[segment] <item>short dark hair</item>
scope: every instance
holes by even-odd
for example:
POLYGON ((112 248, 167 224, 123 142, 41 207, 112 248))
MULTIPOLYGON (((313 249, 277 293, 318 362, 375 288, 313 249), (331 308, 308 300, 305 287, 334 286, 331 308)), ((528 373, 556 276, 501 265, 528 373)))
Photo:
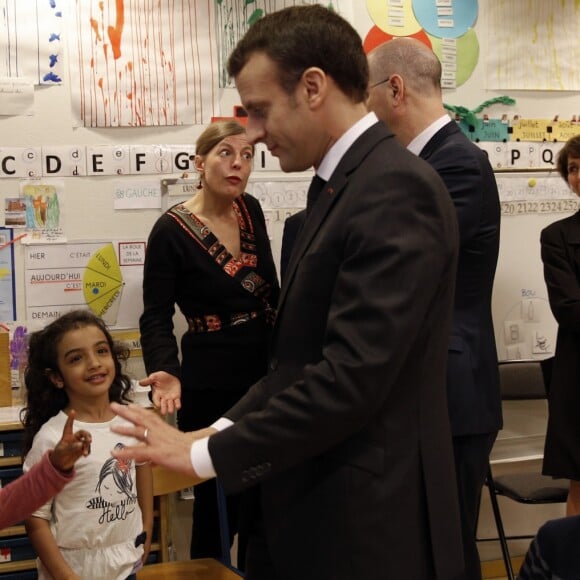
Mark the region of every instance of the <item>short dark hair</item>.
POLYGON ((289 94, 293 92, 303 73, 308 67, 318 67, 331 77, 340 89, 355 102, 363 102, 366 98, 368 79, 368 65, 360 36, 350 24, 335 12, 320 5, 292 6, 269 14, 254 23, 236 46, 229 58, 227 66, 230 77, 236 77, 247 63, 252 54, 262 52, 278 65, 280 85, 289 94))
POLYGON ((570 138, 559 152, 558 154, 556 163, 558 172, 567 183, 568 181, 568 157, 580 158, 580 134, 570 138))

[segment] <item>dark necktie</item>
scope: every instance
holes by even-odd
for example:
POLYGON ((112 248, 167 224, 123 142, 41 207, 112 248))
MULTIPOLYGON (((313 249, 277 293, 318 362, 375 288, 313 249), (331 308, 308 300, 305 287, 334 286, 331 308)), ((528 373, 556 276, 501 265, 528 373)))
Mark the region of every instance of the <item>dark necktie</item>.
POLYGON ((316 202, 320 194, 326 183, 326 181, 317 175, 314 175, 308 190, 307 195, 307 202, 306 211, 308 215, 316 202))

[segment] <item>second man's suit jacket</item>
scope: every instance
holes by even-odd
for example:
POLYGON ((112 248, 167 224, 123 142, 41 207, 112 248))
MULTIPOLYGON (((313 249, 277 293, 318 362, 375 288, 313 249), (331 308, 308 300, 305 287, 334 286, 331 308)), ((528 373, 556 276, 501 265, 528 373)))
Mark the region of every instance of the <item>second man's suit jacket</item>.
POLYGON ((490 433, 497 431, 502 427, 502 415, 496 347, 491 308, 492 290, 499 250, 500 224, 500 207, 498 190, 492 168, 485 153, 465 136, 454 121, 450 121, 431 138, 420 154, 437 172, 446 184, 456 209, 460 235, 460 244, 447 375, 448 403, 453 436, 490 433))
POLYGON ((430 166, 403 148, 379 122, 363 133, 346 152, 307 218, 290 259, 282 289, 267 376, 225 414, 235 424, 209 438, 209 450, 218 475, 229 493, 259 484, 267 543, 279 580, 364 580, 374 578, 429 580, 454 577, 462 567, 460 528, 445 387, 445 372, 457 254, 457 228, 455 212, 445 186, 430 166))

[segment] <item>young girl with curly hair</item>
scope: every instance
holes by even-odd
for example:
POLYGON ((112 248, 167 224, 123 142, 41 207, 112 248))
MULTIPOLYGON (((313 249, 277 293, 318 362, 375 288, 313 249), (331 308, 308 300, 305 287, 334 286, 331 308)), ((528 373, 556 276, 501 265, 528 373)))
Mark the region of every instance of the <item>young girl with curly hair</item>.
POLYGON ((137 465, 111 458, 111 450, 134 443, 134 439, 114 434, 109 427, 123 421, 110 411, 110 402, 128 402, 127 394, 131 385, 129 377, 123 373, 122 364, 128 357, 128 350, 115 342, 102 320, 86 310, 74 310, 63 315, 30 337, 27 369, 25 375, 27 402, 23 416, 25 431, 25 471, 41 460, 44 453, 58 442, 69 412, 75 409, 77 426, 92 434, 91 455, 76 462, 76 477, 56 496, 26 520, 26 529, 39 558, 38 566, 39 578, 70 578, 120 580, 131 579, 147 557, 150 545, 153 515, 151 470, 149 465, 137 465))

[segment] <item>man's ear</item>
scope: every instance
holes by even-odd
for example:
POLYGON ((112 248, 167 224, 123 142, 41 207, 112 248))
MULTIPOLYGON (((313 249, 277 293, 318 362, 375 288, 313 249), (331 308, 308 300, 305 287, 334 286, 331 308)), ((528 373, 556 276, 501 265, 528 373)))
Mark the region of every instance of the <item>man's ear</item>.
POLYGON ((399 75, 395 74, 390 77, 388 89, 387 90, 391 92, 391 98, 397 102, 401 101, 404 95, 405 88, 403 79, 399 75))
POLYGON ((308 105, 317 107, 323 100, 326 93, 328 80, 326 75, 323 70, 318 67, 309 67, 302 73, 302 81, 306 92, 308 105))

